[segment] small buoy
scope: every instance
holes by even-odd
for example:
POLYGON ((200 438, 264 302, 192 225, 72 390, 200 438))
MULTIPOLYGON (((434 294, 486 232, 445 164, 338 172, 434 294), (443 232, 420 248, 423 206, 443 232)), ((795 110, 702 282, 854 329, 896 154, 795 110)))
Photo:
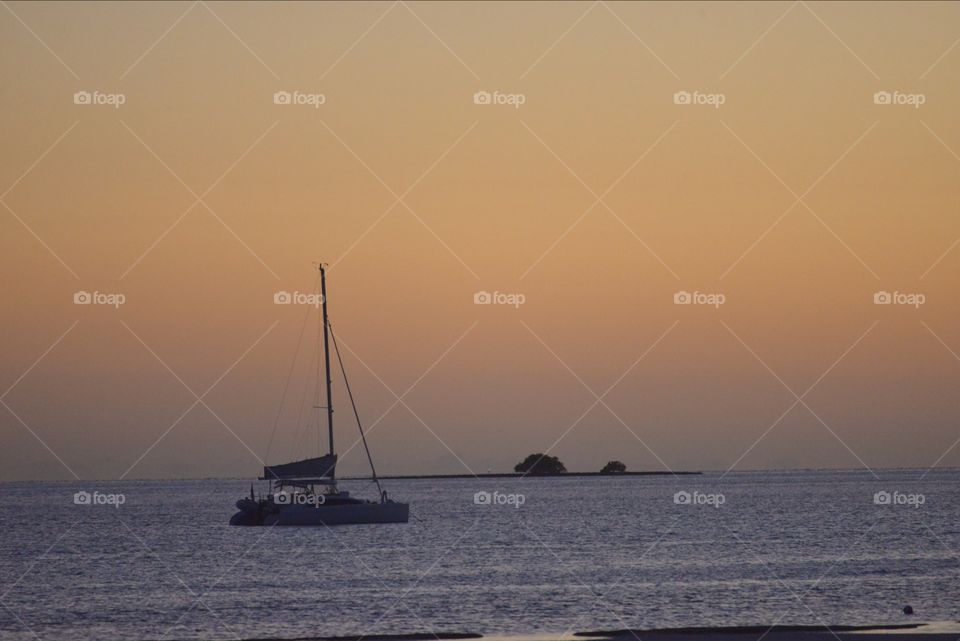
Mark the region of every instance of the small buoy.
POLYGON ((913 615, 914 613, 913 607, 909 605, 905 605, 902 610, 905 615, 913 615))

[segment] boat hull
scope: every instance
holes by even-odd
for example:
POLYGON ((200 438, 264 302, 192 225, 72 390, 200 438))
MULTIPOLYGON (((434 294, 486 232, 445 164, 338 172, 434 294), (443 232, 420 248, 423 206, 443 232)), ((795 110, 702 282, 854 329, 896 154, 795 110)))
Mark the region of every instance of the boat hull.
POLYGON ((308 505, 287 505, 276 511, 264 514, 255 514, 243 511, 237 513, 231 520, 231 525, 300 526, 324 526, 365 524, 407 523, 409 519, 409 504, 389 501, 385 503, 362 503, 343 505, 312 506, 308 505))
POLYGON ((274 515, 269 515, 265 518, 264 525, 290 525, 294 526, 366 524, 393 523, 407 523, 409 518, 409 505, 404 503, 390 502, 386 503, 363 503, 359 504, 315 507, 311 506, 289 506, 274 515))

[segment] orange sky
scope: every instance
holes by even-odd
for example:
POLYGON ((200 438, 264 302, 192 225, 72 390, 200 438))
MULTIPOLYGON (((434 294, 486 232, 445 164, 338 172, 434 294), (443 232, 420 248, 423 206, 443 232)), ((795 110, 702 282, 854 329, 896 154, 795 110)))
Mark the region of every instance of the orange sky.
MULTIPOLYGON (((627 4, 623 3, 113 4, 11 2, 0 13, 0 147, 0 285, 4 300, 0 329, 0 479, 253 476, 263 459, 306 308, 273 304, 274 292, 311 290, 314 259, 330 262, 331 311, 361 410, 381 473, 506 471, 530 452, 550 449, 573 470, 595 470, 614 457, 636 470, 960 465, 960 331, 957 293, 960 270, 960 89, 960 11, 951 3, 627 4), (122 306, 73 304, 77 291, 123 294, 122 306), (473 304, 477 291, 523 294, 522 306, 473 304), (873 304, 877 291, 924 295, 921 306, 873 304), (273 104, 276 91, 324 95, 323 105, 273 104), (680 291, 724 295, 721 306, 673 304, 680 291), (75 92, 122 94, 123 105, 73 103, 75 92), (522 95, 522 104, 473 104, 481 91, 522 95), (922 104, 874 104, 874 93, 886 91, 897 100, 922 104), (674 104, 676 92, 699 99, 723 104, 674 104)), ((314 454, 295 434, 309 356, 300 356, 270 458, 314 454)), ((341 387, 335 399, 341 452, 357 439, 341 387)), ((362 451, 346 452, 339 473, 364 473, 362 451)))

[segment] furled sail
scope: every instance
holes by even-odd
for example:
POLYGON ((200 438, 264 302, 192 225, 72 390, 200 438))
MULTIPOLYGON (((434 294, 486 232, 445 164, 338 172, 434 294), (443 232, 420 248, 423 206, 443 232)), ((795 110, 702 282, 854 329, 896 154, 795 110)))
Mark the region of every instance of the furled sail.
POLYGON ((272 480, 307 479, 314 478, 333 478, 337 459, 336 453, 283 464, 264 466, 263 479, 272 480))

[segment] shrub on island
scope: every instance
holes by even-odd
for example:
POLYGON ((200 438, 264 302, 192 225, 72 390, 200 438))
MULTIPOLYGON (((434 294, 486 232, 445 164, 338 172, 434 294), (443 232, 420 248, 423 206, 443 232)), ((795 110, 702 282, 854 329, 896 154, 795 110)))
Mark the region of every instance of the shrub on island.
POLYGON ((619 461, 613 460, 615 461, 610 461, 601 469, 600 474, 616 474, 625 472, 626 468, 625 464, 619 461))
POLYGON ((567 472, 565 465, 556 457, 540 453, 530 455, 514 467, 514 472, 529 475, 546 475, 561 474, 567 472))

